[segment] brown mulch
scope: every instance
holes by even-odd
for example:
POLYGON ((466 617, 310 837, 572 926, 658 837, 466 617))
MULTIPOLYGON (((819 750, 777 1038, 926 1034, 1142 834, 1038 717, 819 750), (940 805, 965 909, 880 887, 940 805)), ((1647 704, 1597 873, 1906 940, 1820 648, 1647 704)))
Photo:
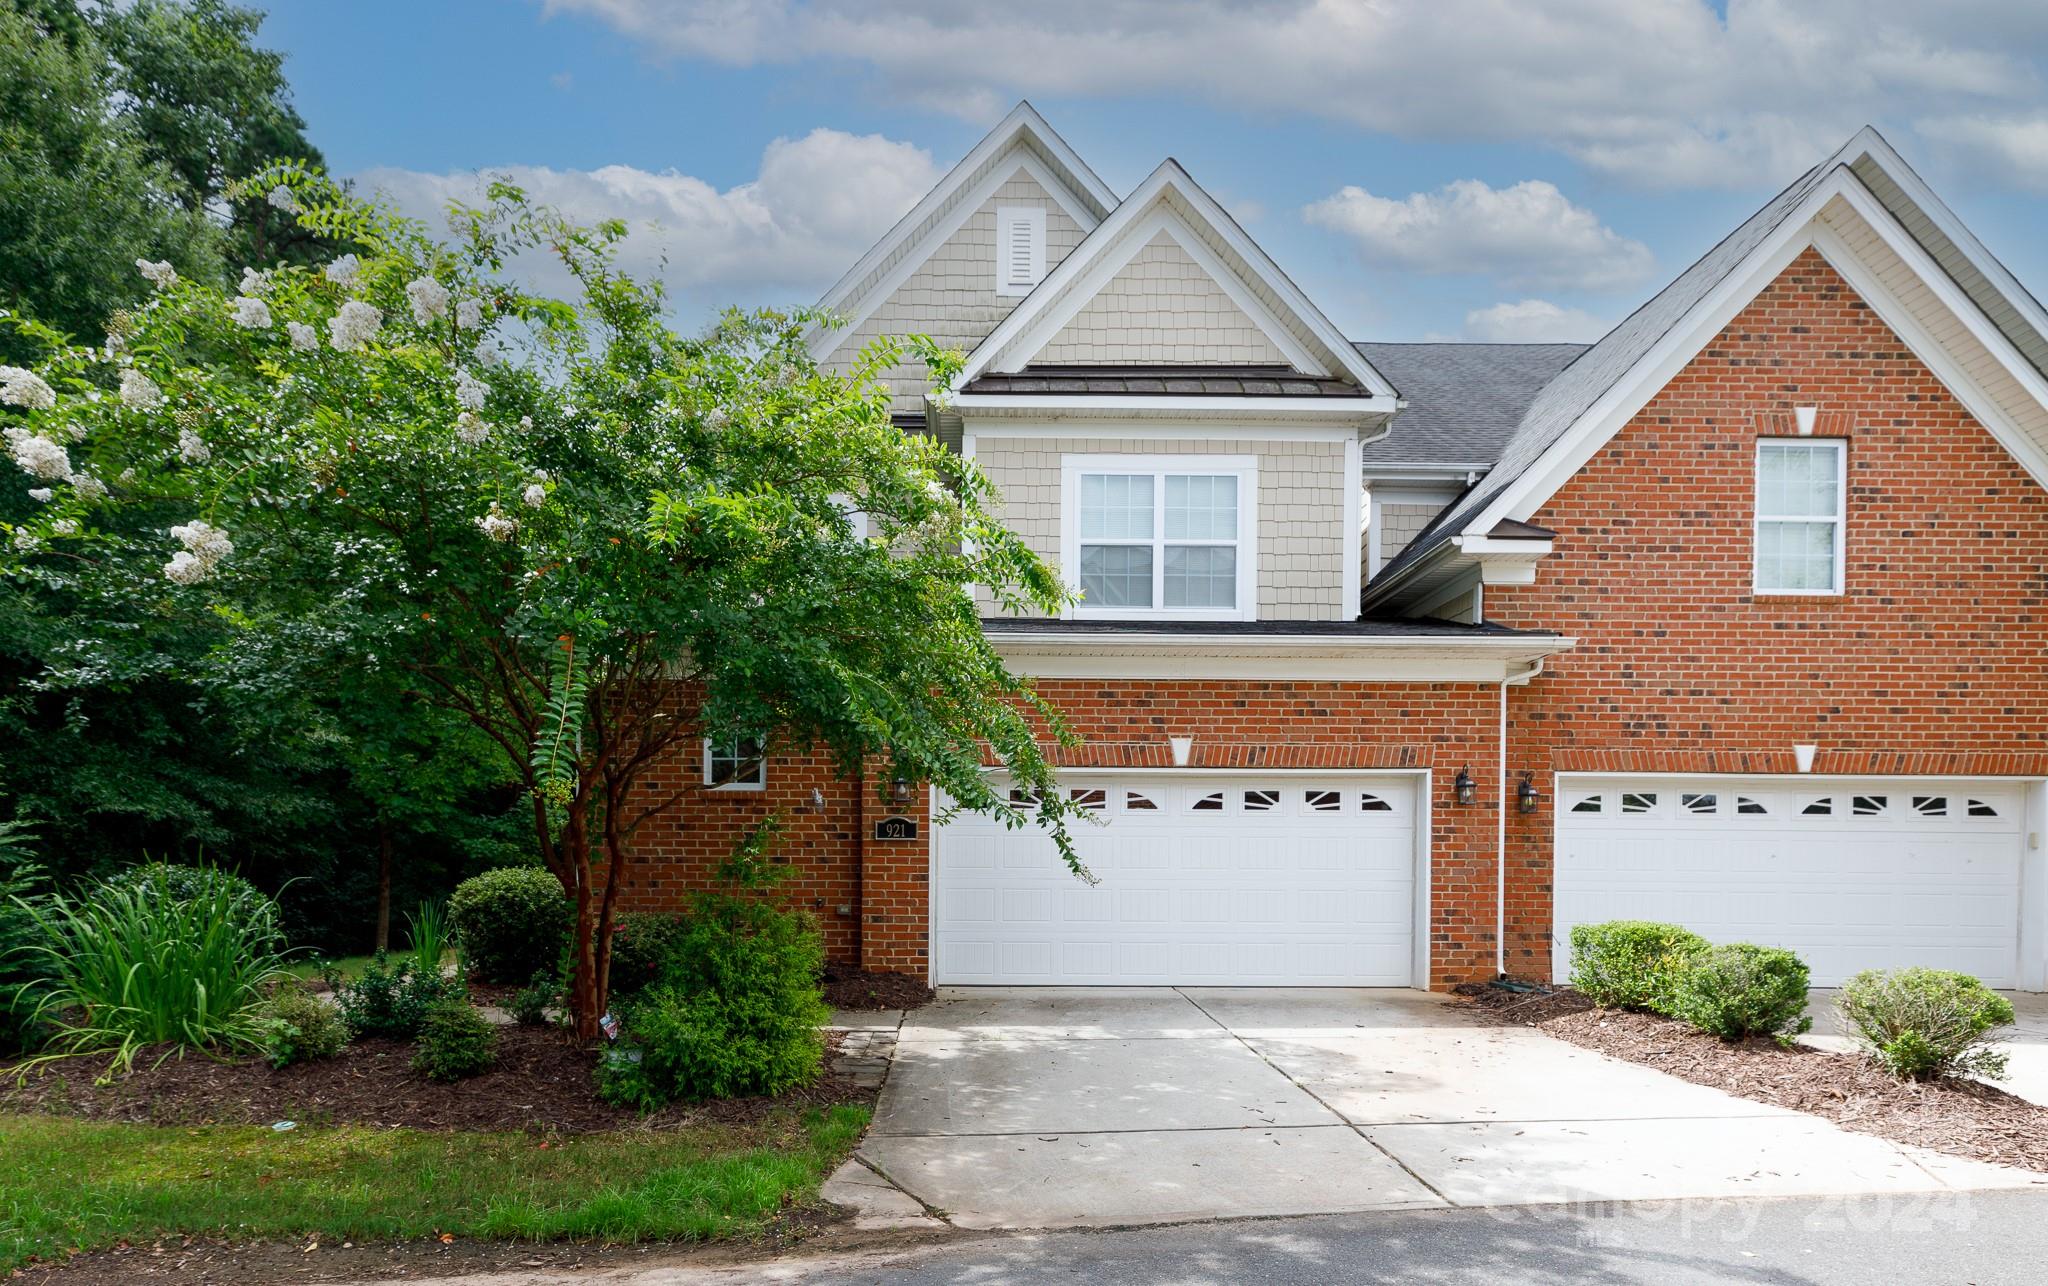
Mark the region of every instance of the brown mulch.
POLYGON ((915 1009, 935 999, 935 990, 916 977, 898 973, 872 972, 837 964, 827 966, 823 978, 824 997, 827 1004, 839 1010, 876 1010, 915 1009))
POLYGON ((1573 991, 1520 993, 1486 986, 1460 989, 1469 1004, 1499 1024, 1531 1026, 1567 1042, 1745 1098, 1824 1117, 1847 1129, 1956 1156, 2048 1172, 2048 1108, 1967 1078, 1922 1082, 1896 1080, 1871 1058, 1754 1038, 1730 1044, 1678 1021, 1633 1011, 1599 1008, 1573 991))
POLYGON ((608 1104, 598 1097, 594 1072, 598 1055, 552 1027, 500 1027, 498 1059, 492 1070, 450 1085, 431 1081, 411 1071, 412 1046, 387 1039, 358 1040, 334 1058, 275 1069, 260 1061, 220 1061, 195 1054, 156 1063, 154 1051, 139 1058, 134 1071, 102 1087, 93 1083, 105 1067, 105 1057, 69 1059, 37 1067, 19 1087, 14 1068, 0 1065, 0 1110, 166 1125, 274 1123, 285 1119, 304 1125, 354 1124, 427 1130, 518 1131, 576 1134, 627 1128, 667 1128, 712 1122, 744 1124, 767 1117, 782 1107, 872 1102, 876 1093, 831 1070, 840 1034, 828 1032, 827 1074, 815 1085, 774 1098, 745 1098, 676 1105, 650 1117, 608 1104))

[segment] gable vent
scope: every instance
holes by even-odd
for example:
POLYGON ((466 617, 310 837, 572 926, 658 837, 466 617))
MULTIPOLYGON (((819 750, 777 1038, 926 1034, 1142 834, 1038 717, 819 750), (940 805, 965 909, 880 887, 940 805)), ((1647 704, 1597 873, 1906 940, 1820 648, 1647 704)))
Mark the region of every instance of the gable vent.
POLYGON ((1045 275, 1046 210, 1041 206, 1026 207, 999 207, 997 212, 996 293, 1003 296, 1020 296, 1029 293, 1045 275))

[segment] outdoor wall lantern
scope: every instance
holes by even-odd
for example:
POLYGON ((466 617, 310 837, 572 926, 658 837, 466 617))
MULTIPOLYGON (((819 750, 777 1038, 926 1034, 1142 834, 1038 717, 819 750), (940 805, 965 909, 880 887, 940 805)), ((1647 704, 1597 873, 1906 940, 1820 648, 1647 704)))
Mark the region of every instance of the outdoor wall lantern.
POLYGON ((893 779, 891 790, 891 797, 894 802, 903 803, 909 801, 911 792, 910 783, 906 778, 899 776, 893 779))
POLYGON ((1477 784, 1470 774, 1468 767, 1460 770, 1454 781, 1456 803, 1462 806, 1469 806, 1476 802, 1477 784))
POLYGON ((1516 794, 1519 811, 1524 814, 1532 814, 1537 811, 1540 795, 1534 786, 1531 773, 1525 771, 1516 790, 1516 794))

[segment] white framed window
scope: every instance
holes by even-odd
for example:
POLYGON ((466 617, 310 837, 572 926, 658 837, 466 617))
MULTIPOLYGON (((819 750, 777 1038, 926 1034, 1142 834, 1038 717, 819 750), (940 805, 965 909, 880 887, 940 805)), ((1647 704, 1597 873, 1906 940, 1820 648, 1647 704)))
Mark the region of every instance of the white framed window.
POLYGON ((1067 456, 1063 462, 1061 561, 1071 586, 1082 595, 1075 616, 1115 619, 1251 620, 1256 618, 1256 461, 1254 457, 1188 456, 1067 456))
POLYGON ((1002 298, 1027 295, 1045 276, 1046 246, 1046 210, 1041 206, 1001 206, 996 211, 997 231, 995 293, 1002 298))
POLYGON ((1753 587, 1758 594, 1842 594, 1844 587, 1845 444, 1840 440, 1763 439, 1757 447, 1753 587))
POLYGON ((760 738, 755 737, 739 737, 722 741, 715 741, 708 738, 703 741, 703 781, 707 787, 717 790, 761 790, 765 788, 765 756, 760 738))

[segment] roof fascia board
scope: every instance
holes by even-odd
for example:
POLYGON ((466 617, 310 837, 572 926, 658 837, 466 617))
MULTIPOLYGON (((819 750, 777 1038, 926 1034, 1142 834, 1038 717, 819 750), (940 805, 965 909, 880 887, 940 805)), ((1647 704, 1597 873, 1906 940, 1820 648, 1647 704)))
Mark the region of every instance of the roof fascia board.
POLYGON ((1400 682, 1496 682, 1535 660, 1571 649, 1577 640, 1560 636, 1506 639, 1409 638, 1405 639, 1249 638, 1239 636, 1121 635, 1113 639, 1083 639, 1049 633, 989 635, 990 644, 1008 665, 1039 678, 1276 678, 1400 682))
POLYGON ((1161 204, 1155 211, 1122 232, 1113 248, 1106 248, 1056 301, 1052 302, 1000 352, 992 354, 985 370, 1015 373, 1047 345, 1162 231, 1197 263, 1299 371, 1324 378, 1329 373, 1327 365, 1310 355, 1264 303, 1249 291, 1170 207, 1161 204))
MULTIPOLYGON (((1414 581, 1425 572, 1453 574, 1455 569, 1445 564, 1462 564, 1476 571, 1477 564, 1462 553, 1454 540, 1446 539, 1435 543, 1392 578, 1377 578, 1365 585, 1362 597, 1362 609, 1370 609, 1398 597, 1401 587, 1414 581)), ((1428 606, 1435 606, 1438 600, 1431 600, 1428 606)))
POLYGON ((965 432, 991 438, 1026 440, 1087 438, 1098 435, 1119 440, 1306 442, 1338 443, 1358 440, 1356 426, 1304 420, 1288 421, 1277 420, 1246 424, 1243 420, 1195 422, 1171 420, 1136 420, 1106 416, 1096 419, 1041 420, 977 419, 965 423, 965 432))
POLYGON ((968 189, 946 217, 939 222, 860 298, 857 304, 844 313, 844 322, 829 330, 814 330, 807 343, 814 360, 822 361, 879 308, 1016 173, 1019 168, 1031 176, 1082 227, 1084 236, 1100 222, 1087 208, 1070 200, 1071 190, 1026 148, 1016 151, 1015 166, 999 160, 972 189, 968 189))
POLYGON ((1120 395, 954 394, 949 405, 961 411, 1040 413, 1054 411, 1092 412, 1111 419, 1119 412, 1168 412, 1211 417, 1239 417, 1250 414, 1288 419, 1328 419, 1390 414, 1398 407, 1393 399, 1385 397, 1350 398, 1329 397, 1307 398, 1269 397, 1120 395))

